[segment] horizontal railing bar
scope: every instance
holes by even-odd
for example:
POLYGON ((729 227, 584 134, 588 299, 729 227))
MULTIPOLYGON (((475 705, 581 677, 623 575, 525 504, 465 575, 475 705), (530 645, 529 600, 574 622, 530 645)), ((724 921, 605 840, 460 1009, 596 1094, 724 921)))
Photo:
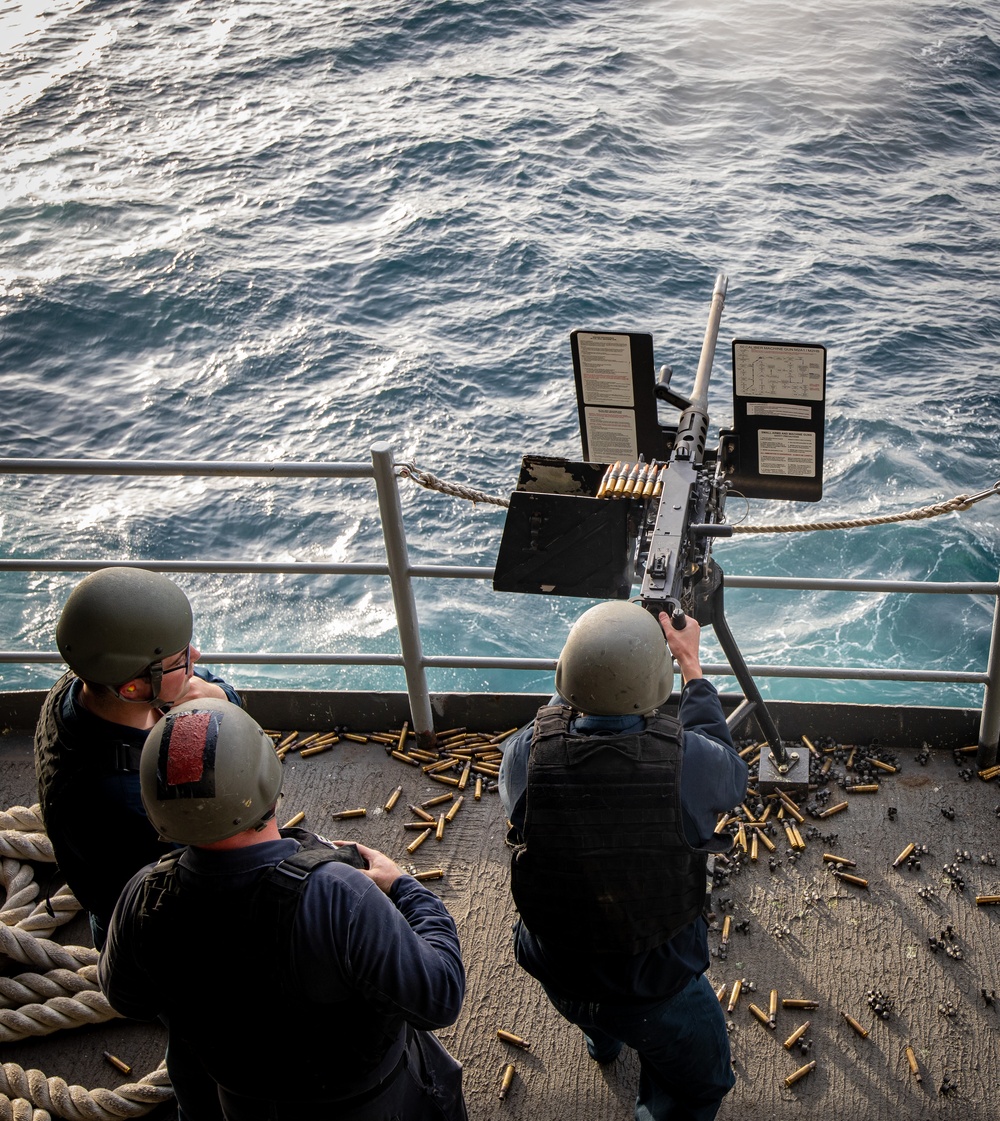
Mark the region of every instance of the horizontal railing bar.
POLYGON ((67 559, 58 560, 0 560, 0 571, 33 571, 44 572, 67 571, 93 571, 113 565, 123 567, 178 573, 238 574, 243 573, 277 573, 307 575, 370 575, 389 576, 388 564, 373 562, 313 562, 191 561, 147 560, 96 560, 67 559))
POLYGON ((371 462, 358 461, 338 462, 264 461, 220 461, 45 459, 0 458, 0 474, 43 474, 164 476, 225 477, 313 477, 374 478, 374 471, 371 462))
MULTIPOLYGON (((754 664, 746 667, 754 677, 805 678, 832 680, 870 680, 986 684, 987 674, 970 671, 879 669, 864 667, 826 667, 768 665, 754 664)), ((383 654, 247 653, 214 652, 201 654, 201 664, 262 665, 403 666, 401 655, 383 654)), ((520 658, 460 656, 424 656, 421 663, 427 668, 485 669, 550 671, 556 668, 557 658, 520 658)), ((29 664, 60 664, 63 660, 57 652, 34 652, 0 651, 0 663, 29 664)), ((705 664, 702 671, 708 676, 733 676, 732 668, 726 664, 705 664)))
POLYGON ((820 590, 881 593, 886 592, 945 594, 971 594, 1000 595, 1000 582, 945 582, 832 578, 810 578, 735 576, 725 575, 725 588, 792 590, 820 590))

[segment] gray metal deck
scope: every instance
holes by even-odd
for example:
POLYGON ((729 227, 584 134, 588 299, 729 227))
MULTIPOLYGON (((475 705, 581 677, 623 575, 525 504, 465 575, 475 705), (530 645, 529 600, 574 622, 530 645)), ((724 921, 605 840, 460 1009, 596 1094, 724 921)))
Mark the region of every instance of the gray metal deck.
MULTIPOLYGON (((730 1017, 737 1084, 719 1118, 799 1118, 994 1121, 1000 1084, 1000 1003, 983 999, 1000 990, 1000 907, 976 906, 975 895, 1000 892, 1000 867, 979 862, 988 852, 1000 857, 1000 784, 960 776, 976 756, 957 766, 952 749, 976 743, 978 713, 954 710, 849 709, 845 706, 776 706, 775 716, 784 736, 866 743, 875 736, 903 762, 900 773, 883 777, 877 794, 844 794, 835 788, 829 804, 848 799, 849 809, 821 822, 805 815, 805 850, 794 858, 780 830, 773 871, 764 852, 712 893, 717 916, 733 915, 727 957, 713 959, 709 977, 716 987, 741 979, 751 985, 730 1017), (771 988, 782 997, 814 998, 816 1011, 779 1010, 773 1031, 757 1022, 747 1008, 751 1000, 766 1011, 771 988), (836 879, 821 857, 827 851, 852 859, 867 890, 836 879), (930 848, 919 871, 891 864, 910 841, 930 848), (807 1058, 781 1044, 807 1018, 812 1048, 807 1058), (889 1020, 877 1019, 866 1000, 870 990, 881 990, 895 1004, 889 1020), (958 866, 967 886, 959 892, 942 867, 956 863, 956 850, 971 857, 958 866), (929 948, 950 926, 960 959, 929 948), (814 1058, 817 1068, 789 1089, 784 1077, 814 1058), (910 1072, 905 1047, 913 1047, 922 1080, 910 1072), (916 758, 925 739, 934 746, 925 767, 916 758), (864 1039, 846 1022, 845 1012, 869 1031, 864 1039), (808 836, 811 825, 826 839, 808 836)), ((281 821, 303 810, 307 828, 379 847, 405 866, 444 869, 444 878, 430 883, 447 904, 459 927, 468 974, 466 1005, 457 1024, 438 1035, 464 1065, 467 1102, 472 1119, 612 1121, 631 1117, 638 1062, 628 1050, 610 1067, 599 1067, 587 1058, 579 1032, 553 1012, 536 983, 515 966, 509 941, 513 910, 507 886, 504 814, 495 792, 466 800, 440 842, 431 837, 410 857, 404 850, 415 834, 403 832, 407 803, 425 800, 450 789, 387 756, 382 745, 342 743, 307 760, 288 755, 281 821), (517 1073, 506 1102, 497 1099, 505 1063, 514 1061, 517 1073), (500 1027, 531 1041, 531 1051, 520 1051, 496 1039, 500 1027), (381 810, 389 793, 401 782, 404 796, 392 814, 381 810), (366 818, 334 822, 333 812, 366 806, 366 818)), ((136 1077, 155 1066, 163 1051, 160 1030, 116 1021, 3 1047, 3 1060, 89 1087, 129 1082, 101 1057, 106 1049, 132 1063, 136 1077)), ((367 715, 333 695, 257 694, 248 705, 266 727, 329 728, 353 708, 355 729, 383 730, 405 718, 405 698, 369 699, 367 715)), ((0 714, 15 729, 0 737, 0 798, 4 807, 35 801, 28 726, 17 705, 0 714)), ((538 699, 470 698, 436 707, 439 728, 463 724, 497 732, 522 719, 538 699)), ((274 1025, 274 1058, 295 1070, 294 1025, 274 1025)), ((87 942, 86 926, 78 920, 55 935, 62 942, 87 942)), ((722 933, 713 930, 709 944, 717 949, 722 933)), ((173 1117, 166 1105, 155 1116, 173 1117)))

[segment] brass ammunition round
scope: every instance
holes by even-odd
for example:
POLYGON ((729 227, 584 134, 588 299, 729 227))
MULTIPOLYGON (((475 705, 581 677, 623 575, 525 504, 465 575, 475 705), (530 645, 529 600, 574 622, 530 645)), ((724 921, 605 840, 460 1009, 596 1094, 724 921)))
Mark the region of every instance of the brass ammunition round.
POLYGON ((300 811, 291 818, 285 822, 282 828, 291 828, 301 823, 305 817, 304 811, 300 811))
POLYGON ((483 782, 482 777, 477 777, 476 780, 474 792, 474 800, 478 801, 481 800, 482 794, 483 782))
POLYGON ((364 744, 368 744, 368 738, 362 735, 349 733, 343 733, 342 739, 343 738, 353 742, 364 744))
POLYGON ((370 733, 368 737, 370 741, 386 745, 395 745, 397 742, 397 737, 376 733, 370 733))
POLYGON ((748 848, 745 826, 743 822, 739 822, 738 828, 736 842, 743 851, 746 852, 748 848))
POLYGON ((732 917, 730 914, 726 914, 723 924, 721 941, 724 946, 728 943, 730 933, 732 917))
POLYGON ((716 991, 715 994, 720 1004, 722 1004, 728 987, 724 982, 716 991))
POLYGON ((799 810, 797 806, 791 798, 783 791, 778 792, 781 803, 787 812, 792 815, 799 824, 804 823, 804 816, 799 810))
POLYGON ((423 820, 416 821, 406 822, 403 825, 404 830, 412 832, 417 831, 421 831, 429 827, 428 821, 423 820))
POLYGON ((868 761, 875 767, 887 773, 895 774, 897 772, 897 768, 889 764, 877 759, 869 759, 868 761))
POLYGON ((411 854, 424 843, 434 830, 431 828, 427 828, 406 847, 406 851, 411 854))
POLYGON ((655 464, 651 464, 644 483, 641 498, 648 498, 653 496, 659 471, 661 470, 659 466, 655 464))
POLYGON ((847 867, 856 867, 856 862, 847 858, 835 854, 823 853, 822 858, 823 862, 841 864, 847 867))
POLYGON ((434 781, 448 785, 458 787, 459 785, 459 779, 443 774, 437 773, 428 774, 428 778, 434 781))
POLYGON ((614 464, 608 467, 602 479, 596 494, 596 498, 601 498, 606 497, 609 489, 612 488, 617 480, 621 465, 620 461, 616 461, 614 464))
POLYGON ((397 803, 402 793, 402 786, 397 786, 390 795, 385 804, 384 807, 385 812, 391 812, 397 803))
POLYGON ((778 1008, 778 991, 775 989, 771 989, 769 995, 769 1018, 773 1024, 777 1014, 778 1008))
POLYGON ((501 1084, 498 1095, 500 1102, 505 1100, 512 1084, 515 1072, 515 1065, 509 1062, 505 1067, 503 1072, 501 1084))
POLYGON ((754 1003, 749 1003, 748 1008, 751 1014, 764 1026, 770 1029, 775 1027, 770 1021, 766 1013, 754 1003))
POLYGON ((905 1051, 908 1063, 911 1073, 917 1082, 922 1082, 922 1077, 913 1048, 907 1044, 905 1051))
POLYGON ((621 496, 627 481, 631 468, 631 464, 625 463, 623 466, 616 479, 613 487, 609 485, 608 492, 609 495, 616 498, 621 496))
POLYGON ((466 762, 458 782, 458 787, 461 791, 465 789, 469 780, 472 765, 471 761, 466 762))
POLYGON ((783 1008, 801 1010, 816 1010, 820 1003, 816 1000, 805 998, 783 998, 781 1002, 783 1008))
POLYGON ((801 1025, 784 1041, 783 1046, 786 1050, 790 1050, 799 1039, 804 1035, 811 1025, 811 1021, 807 1020, 801 1025))
POLYGON ((987 768, 978 772, 978 776, 984 781, 990 781, 994 778, 1000 775, 1000 765, 987 768))
POLYGON ((868 880, 861 877, 838 871, 834 871, 833 875, 839 879, 864 889, 868 889, 869 885, 868 880))
POLYGON ((418 805, 408 804, 408 809, 417 817, 432 824, 436 823, 436 818, 418 805))
POLYGON ((114 1066, 122 1073, 126 1075, 131 1074, 133 1068, 124 1061, 111 1053, 107 1051, 103 1051, 103 1057, 114 1066))
POLYGON ((742 988, 742 980, 740 979, 734 982, 727 1009, 729 1013, 733 1012, 737 1004, 742 988))
POLYGON ((531 1044, 527 1041, 511 1032, 501 1029, 497 1029, 497 1038, 524 1050, 530 1050, 531 1044))
POLYGON ((759 856, 759 833, 755 830, 751 838, 750 857, 751 862, 757 863, 759 856))
POLYGON ((398 737, 396 751, 403 752, 408 733, 408 721, 404 721, 398 737))
POLYGON ((365 808, 355 808, 341 811, 331 814, 332 819, 339 820, 353 818, 365 817, 367 812, 365 808))
POLYGON ((915 843, 910 843, 903 849, 894 861, 892 866, 895 868, 902 864, 915 850, 915 843))
POLYGON ((436 840, 441 841, 444 836, 446 821, 446 815, 443 811, 439 817, 437 823, 435 833, 436 840))
POLYGON ((981 906, 986 905, 995 905, 1000 904, 1000 894, 994 894, 992 895, 977 895, 975 898, 976 904, 981 906))
POLYGON ((790 1087, 803 1077, 815 1070, 817 1061, 813 1060, 800 1068, 784 1079, 784 1083, 786 1087, 790 1087))
POLYGON ((841 1014, 845 1020, 856 1033, 863 1038, 867 1037, 869 1033, 857 1020, 845 1012, 841 1012, 841 1014))
POLYGON ((420 761, 417 759, 403 752, 396 750, 392 750, 389 754, 394 758, 402 762, 415 766, 420 766, 420 761))
POLYGON ((454 795, 450 793, 445 793, 424 801, 420 804, 421 808, 428 809, 434 806, 453 801, 454 795))
POLYGON ((464 801, 464 795, 459 795, 452 805, 445 814, 445 820, 449 823, 453 821, 464 801))
POLYGON ((858 784, 846 787, 847 793, 877 793, 879 790, 879 784, 875 783, 873 784, 858 784))
POLYGON ((413 878, 420 881, 443 879, 444 875, 443 869, 430 869, 421 872, 415 873, 413 878))
POLYGON ((313 746, 303 750, 299 753, 300 757, 304 758, 328 751, 333 744, 326 743, 313 746))
POLYGON ((826 818, 849 808, 849 804, 846 800, 820 812, 817 817, 821 819, 826 818))
POLYGON ((762 832, 758 832, 757 835, 766 848, 772 853, 776 851, 776 847, 766 833, 762 832))

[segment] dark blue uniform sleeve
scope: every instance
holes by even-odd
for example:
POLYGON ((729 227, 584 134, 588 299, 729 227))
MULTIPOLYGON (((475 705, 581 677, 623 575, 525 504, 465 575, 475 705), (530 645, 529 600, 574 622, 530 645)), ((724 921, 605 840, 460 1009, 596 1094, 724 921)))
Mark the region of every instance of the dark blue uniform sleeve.
POLYGON ((372 999, 385 1011, 396 1013, 417 1029, 430 1030, 450 1025, 458 1018, 464 996, 465 976, 455 923, 436 895, 410 876, 400 876, 388 897, 361 872, 342 864, 327 864, 319 877, 314 872, 296 925, 301 974, 318 1000, 339 1000, 345 986, 372 999))
POLYGON ((506 740, 501 746, 503 756, 499 772, 498 789, 508 819, 519 833, 523 828, 525 812, 525 797, 527 781, 527 769, 534 726, 531 722, 506 740))
POLYGON ((685 831, 691 844, 723 850, 729 846, 728 838, 714 840, 714 830, 719 814, 734 808, 746 798, 748 770, 745 762, 736 752, 715 687, 703 678, 688 681, 682 692, 679 713, 684 730, 684 751, 681 781, 681 795, 685 818, 685 831))
POLYGON ((112 1008, 123 1016, 138 1020, 152 1020, 156 1017, 162 1006, 157 987, 153 981, 138 964, 132 949, 135 943, 132 927, 136 910, 136 899, 148 868, 144 868, 131 879, 123 891, 113 914, 107 939, 100 955, 98 972, 100 986, 112 1008))

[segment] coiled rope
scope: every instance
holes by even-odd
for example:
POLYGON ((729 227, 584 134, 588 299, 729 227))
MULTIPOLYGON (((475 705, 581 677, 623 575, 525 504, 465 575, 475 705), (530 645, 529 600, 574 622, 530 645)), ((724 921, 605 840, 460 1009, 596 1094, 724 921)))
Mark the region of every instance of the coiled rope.
MULTIPOLYGON (((766 525, 752 525, 732 524, 732 533, 782 533, 854 528, 899 522, 923 520, 953 512, 966 510, 979 501, 1000 492, 1000 480, 991 487, 974 495, 961 494, 949 500, 900 513, 821 522, 766 525)), ((460 484, 448 483, 409 463, 397 465, 399 477, 411 479, 427 489, 469 500, 475 503, 483 502, 505 508, 509 508, 509 500, 460 484)))
MULTIPOLYGON (((0 1044, 48 1034, 67 1028, 104 1022, 119 1017, 99 989, 97 974, 98 951, 91 947, 60 945, 44 936, 76 916, 81 906, 66 886, 43 901, 35 902, 39 890, 32 867, 23 861, 54 862, 52 849, 42 825, 39 806, 16 806, 0 814, 0 882, 6 895, 0 910, 0 967, 5 959, 33 965, 45 972, 25 972, 12 977, 0 976, 0 1044)), ((9 1063, 0 1064, 0 1121, 51 1121, 53 1115, 71 1121, 103 1121, 139 1117, 174 1095, 163 1063, 138 1081, 109 1090, 101 1087, 92 1090, 9 1063)))

